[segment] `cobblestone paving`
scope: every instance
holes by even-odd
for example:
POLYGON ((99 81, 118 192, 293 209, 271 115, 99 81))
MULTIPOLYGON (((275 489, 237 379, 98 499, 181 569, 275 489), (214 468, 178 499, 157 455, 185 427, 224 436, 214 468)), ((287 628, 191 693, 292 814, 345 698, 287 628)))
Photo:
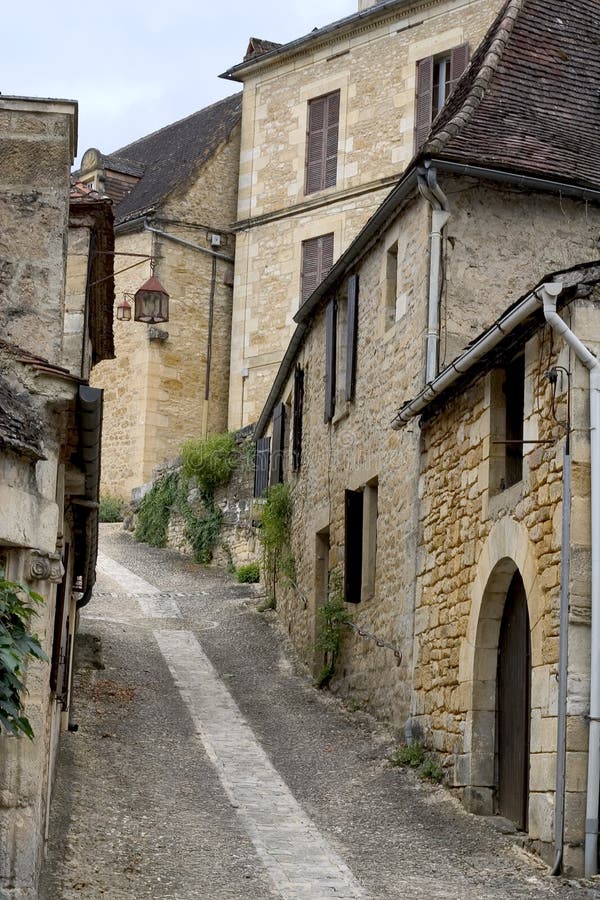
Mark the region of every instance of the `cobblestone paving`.
POLYGON ((566 898, 600 897, 599 885, 551 878, 546 868, 483 820, 466 814, 443 788, 421 784, 411 774, 390 767, 385 760, 397 738, 364 714, 347 712, 333 697, 315 691, 294 658, 272 614, 257 614, 251 589, 233 583, 226 575, 199 567, 173 553, 139 546, 116 526, 103 526, 99 585, 82 618, 74 717, 80 730, 64 735, 53 806, 48 856, 40 888, 40 900, 155 898, 162 900, 241 900, 354 898, 423 900, 427 898, 566 898))

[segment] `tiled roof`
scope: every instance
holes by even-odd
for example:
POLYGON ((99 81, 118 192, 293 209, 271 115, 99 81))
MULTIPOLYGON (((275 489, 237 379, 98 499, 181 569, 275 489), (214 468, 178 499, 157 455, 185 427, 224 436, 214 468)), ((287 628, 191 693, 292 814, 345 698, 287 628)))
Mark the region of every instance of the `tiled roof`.
POLYGON ((282 44, 258 38, 252 37, 249 40, 248 48, 244 57, 244 61, 255 58, 268 52, 276 49, 282 46, 282 44))
POLYGON ((181 182, 191 176, 194 170, 210 159, 220 145, 229 135, 241 118, 241 93, 237 93, 181 120, 159 130, 104 157, 105 168, 110 168, 112 164, 118 171, 122 171, 122 163, 126 163, 129 169, 137 167, 137 173, 145 172, 141 179, 116 207, 115 217, 116 223, 140 214, 157 204, 181 182))
POLYGON ((600 122, 600 5, 597 0, 508 0, 475 55, 445 107, 435 121, 423 151, 426 155, 468 164, 506 169, 592 187, 600 187, 600 156, 597 145, 600 122))

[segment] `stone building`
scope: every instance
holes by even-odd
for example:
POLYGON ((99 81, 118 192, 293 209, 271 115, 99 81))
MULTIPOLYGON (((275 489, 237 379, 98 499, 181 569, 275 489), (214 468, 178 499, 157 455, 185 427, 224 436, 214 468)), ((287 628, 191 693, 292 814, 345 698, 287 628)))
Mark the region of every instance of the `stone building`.
MULTIPOLYGON (((305 661, 316 667, 317 612, 339 579, 352 623, 345 631, 332 686, 405 729, 407 737, 420 737, 441 756, 447 779, 473 811, 502 814, 526 830, 535 847, 570 871, 583 871, 583 842, 588 821, 587 853, 597 838, 598 786, 586 787, 590 701, 590 431, 586 367, 560 334, 566 323, 597 353, 599 344, 597 236, 600 225, 600 168, 595 147, 600 26, 592 0, 570 5, 568 17, 560 0, 508 0, 400 181, 295 316, 296 326, 256 428, 261 463, 270 455, 270 481, 290 484, 296 583, 278 585, 278 612, 305 661), (570 435, 573 498, 565 505, 571 538, 563 532, 564 450, 570 435), (516 704, 502 659, 511 653, 524 691, 516 704), (518 798, 506 791, 506 766, 520 773, 518 798), (568 672, 560 635, 569 652, 568 672)), ((600 746, 592 724, 591 746, 600 746)))
POLYGON ((232 287, 235 239, 230 227, 235 219, 239 156, 241 95, 231 96, 106 156, 95 149, 85 151, 77 178, 111 198, 115 205, 116 287, 117 305, 132 305, 134 292, 154 273, 170 296, 169 322, 163 325, 115 321, 116 359, 99 365, 93 381, 105 390, 103 490, 128 500, 131 490, 149 481, 153 468, 176 455, 183 440, 225 430, 227 423, 232 287))
POLYGON ((111 204, 81 185, 70 188, 69 170, 76 151, 77 106, 73 102, 1 96, 0 101, 0 317, 2 328, 0 357, 0 567, 8 579, 26 584, 44 599, 33 625, 48 660, 29 664, 26 675, 25 713, 33 727, 34 740, 6 734, 0 735, 0 886, 5 897, 37 898, 36 884, 43 851, 54 763, 60 731, 68 726, 71 685, 71 660, 77 610, 89 600, 95 577, 102 407, 102 392, 87 385, 92 364, 112 356, 113 257, 114 236, 111 204))
POLYGON ((252 38, 244 61, 225 72, 223 77, 243 83, 241 155, 237 215, 230 386, 229 427, 234 430, 257 420, 293 331, 293 317, 317 284, 383 201, 413 156, 415 144, 423 142, 429 127, 501 5, 501 0, 387 0, 377 3, 360 1, 358 12, 282 46, 252 38))

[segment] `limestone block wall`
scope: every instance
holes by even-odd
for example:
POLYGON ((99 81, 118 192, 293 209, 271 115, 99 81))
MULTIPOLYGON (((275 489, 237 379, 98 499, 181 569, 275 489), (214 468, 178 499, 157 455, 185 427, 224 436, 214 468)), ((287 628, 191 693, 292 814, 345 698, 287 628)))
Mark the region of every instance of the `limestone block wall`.
MULTIPOLYGON (((490 463, 496 451, 492 435, 493 395, 489 373, 445 403, 441 412, 423 426, 423 447, 415 624, 413 726, 440 754, 449 770, 451 780, 475 812, 494 812, 496 701, 496 675, 499 629, 508 585, 515 570, 521 572, 527 596, 531 633, 531 704, 528 824, 530 838, 548 859, 552 855, 557 727, 558 616, 561 555, 561 527, 567 383, 564 377, 554 398, 544 371, 556 363, 572 370, 571 394, 574 430, 573 453, 572 553, 575 563, 571 591, 566 814, 567 866, 579 871, 582 865, 580 842, 584 833, 587 730, 585 718, 589 677, 589 510, 589 445, 585 425, 588 420, 583 399, 587 375, 545 328, 527 343, 525 350, 525 438, 522 481, 500 493, 490 479, 490 463)), ((593 340, 600 338, 598 326, 588 306, 567 311, 575 330, 593 340)))
MULTIPOLYGON (((385 328, 385 249, 397 236, 397 228, 386 234, 360 267, 358 342, 359 346, 355 402, 338 404, 336 417, 330 426, 323 423, 325 399, 325 331, 324 312, 317 317, 302 349, 299 361, 305 370, 302 463, 299 473, 291 473, 291 460, 286 458, 285 479, 290 482, 293 505, 293 551, 296 563, 298 590, 286 590, 284 583, 278 586, 277 609, 304 661, 317 669, 322 663, 315 653, 318 607, 326 601, 324 585, 329 571, 343 572, 345 548, 345 489, 357 489, 367 484, 377 485, 377 535, 373 596, 347 608, 358 625, 397 645, 404 655, 401 667, 396 667, 393 653, 347 631, 332 686, 400 726, 407 722, 410 711, 415 560, 418 518, 418 484, 419 432, 415 427, 396 433, 389 428, 399 399, 417 391, 423 376, 426 317, 429 217, 425 203, 416 198, 405 211, 403 226, 411 237, 411 252, 400 259, 399 281, 406 287, 407 301, 404 313, 391 328, 385 328), (327 572, 322 569, 328 546, 327 572)), ((291 385, 283 392, 282 399, 291 403, 291 385)))
POLYGON ((300 302, 301 241, 334 231, 334 259, 344 251, 406 167, 413 154, 415 78, 417 60, 466 42, 475 49, 501 5, 500 0, 471 0, 465 3, 451 1, 384 10, 380 15, 342 32, 334 32, 292 56, 260 66, 245 77, 244 86, 238 214, 238 251, 235 274, 229 427, 237 428, 256 420, 268 395, 268 390, 292 331, 292 318, 300 302), (336 185, 315 194, 304 195, 304 175, 308 100, 335 90, 340 90, 340 120, 336 185))
POLYGON ((62 346, 64 295, 64 272, 69 200, 69 170, 74 152, 75 105, 67 101, 41 101, 1 96, 0 101, 0 139, 2 146, 0 157, 0 323, 4 339, 59 365, 62 346))
MULTIPOLYGON (((214 293, 209 388, 206 399, 209 310, 213 276, 213 256, 142 229, 127 233, 117 232, 116 251, 153 254, 157 257, 156 274, 170 296, 170 320, 158 329, 135 322, 115 322, 116 359, 97 365, 92 383, 105 389, 102 490, 128 499, 132 489, 150 480, 154 467, 177 454, 183 441, 226 429, 232 297, 232 261, 217 258, 214 269, 214 293)), ((240 135, 235 133, 203 167, 192 183, 176 189, 153 218, 151 226, 210 251, 212 232, 221 235, 220 255, 233 259, 236 242, 229 228, 234 217, 240 135)), ((125 291, 132 293, 151 275, 146 263, 116 277, 117 304, 125 291)), ((117 271, 132 261, 117 256, 117 271)))

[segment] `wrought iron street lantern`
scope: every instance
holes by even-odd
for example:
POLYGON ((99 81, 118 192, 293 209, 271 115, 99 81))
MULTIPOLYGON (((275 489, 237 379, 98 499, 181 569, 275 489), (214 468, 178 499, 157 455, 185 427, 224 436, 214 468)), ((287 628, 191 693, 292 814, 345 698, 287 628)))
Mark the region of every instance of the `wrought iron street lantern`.
POLYGON ((134 320, 148 324, 159 324, 169 321, 169 297, 156 276, 154 274, 137 290, 134 296, 134 320))
POLYGON ((131 295, 124 294, 121 302, 117 307, 116 316, 117 320, 124 321, 130 321, 132 309, 128 297, 131 297, 131 295))

